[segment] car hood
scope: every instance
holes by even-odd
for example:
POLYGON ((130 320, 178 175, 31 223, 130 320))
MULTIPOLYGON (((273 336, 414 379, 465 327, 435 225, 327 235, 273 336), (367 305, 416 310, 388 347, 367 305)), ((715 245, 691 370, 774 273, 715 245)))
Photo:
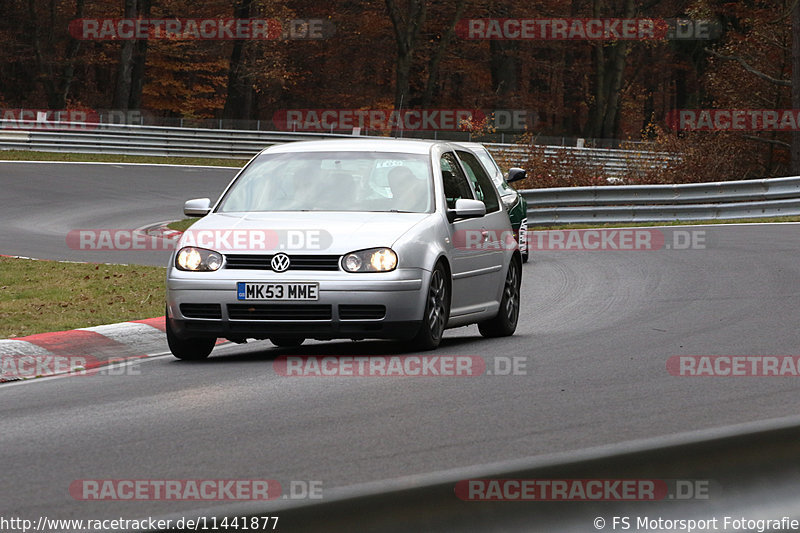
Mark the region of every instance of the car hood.
POLYGON ((278 251, 301 253, 312 253, 341 255, 356 250, 385 246, 390 247, 404 234, 431 214, 425 213, 318 212, 256 212, 252 213, 212 213, 196 222, 182 237, 180 246, 193 245, 211 248, 224 253, 274 253, 278 251))

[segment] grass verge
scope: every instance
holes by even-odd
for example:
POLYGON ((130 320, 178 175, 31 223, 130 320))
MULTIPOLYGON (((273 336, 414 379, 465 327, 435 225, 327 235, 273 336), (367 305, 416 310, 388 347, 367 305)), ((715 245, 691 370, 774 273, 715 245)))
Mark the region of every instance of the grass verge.
POLYGON ((185 231, 195 222, 200 219, 193 217, 173 222, 167 225, 168 228, 173 230, 180 231, 185 231))
POLYGON ((162 316, 164 312, 165 285, 165 268, 127 265, 85 264, 0 257, 0 339, 56 331, 162 316))
POLYGON ((247 163, 248 159, 227 159, 184 157, 145 156, 106 154, 44 152, 21 150, 0 150, 0 160, 23 161, 49 161, 82 162, 134 163, 187 165, 204 166, 219 166, 241 168, 247 163))

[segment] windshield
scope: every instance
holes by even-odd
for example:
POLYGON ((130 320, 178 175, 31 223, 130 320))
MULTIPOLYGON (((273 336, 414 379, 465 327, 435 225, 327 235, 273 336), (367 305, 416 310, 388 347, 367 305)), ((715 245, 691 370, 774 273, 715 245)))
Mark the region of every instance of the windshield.
POLYGON ((431 173, 427 155, 393 153, 349 152, 303 152, 263 154, 250 164, 223 198, 218 212, 313 211, 428 212, 432 207, 431 173))

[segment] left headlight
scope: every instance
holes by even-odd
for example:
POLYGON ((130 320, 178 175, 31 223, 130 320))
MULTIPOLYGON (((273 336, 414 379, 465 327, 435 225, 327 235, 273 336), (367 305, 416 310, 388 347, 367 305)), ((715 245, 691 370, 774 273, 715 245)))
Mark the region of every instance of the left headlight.
POLYGON ((361 251, 352 252, 344 256, 342 262, 343 269, 348 272, 387 272, 395 269, 398 261, 396 253, 389 248, 375 248, 361 251))
POLYGON ((216 271, 222 266, 223 260, 222 255, 214 251, 202 248, 192 247, 185 247, 180 249, 176 256, 175 263, 176 268, 183 271, 216 271))

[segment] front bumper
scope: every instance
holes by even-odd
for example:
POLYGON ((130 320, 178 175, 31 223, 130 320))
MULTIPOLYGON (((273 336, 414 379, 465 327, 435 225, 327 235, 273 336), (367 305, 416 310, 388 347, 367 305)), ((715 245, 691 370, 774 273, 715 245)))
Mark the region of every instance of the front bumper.
POLYGON ((171 328, 179 337, 218 337, 234 339, 281 337, 298 337, 319 339, 352 338, 376 338, 399 339, 412 337, 420 329, 425 304, 425 290, 431 273, 422 269, 403 269, 383 274, 351 274, 340 272, 293 272, 278 276, 262 271, 241 270, 234 272, 187 273, 171 269, 167 282, 167 309, 171 328), (319 298, 313 301, 282 302, 238 300, 236 287, 238 282, 319 282, 319 298))

